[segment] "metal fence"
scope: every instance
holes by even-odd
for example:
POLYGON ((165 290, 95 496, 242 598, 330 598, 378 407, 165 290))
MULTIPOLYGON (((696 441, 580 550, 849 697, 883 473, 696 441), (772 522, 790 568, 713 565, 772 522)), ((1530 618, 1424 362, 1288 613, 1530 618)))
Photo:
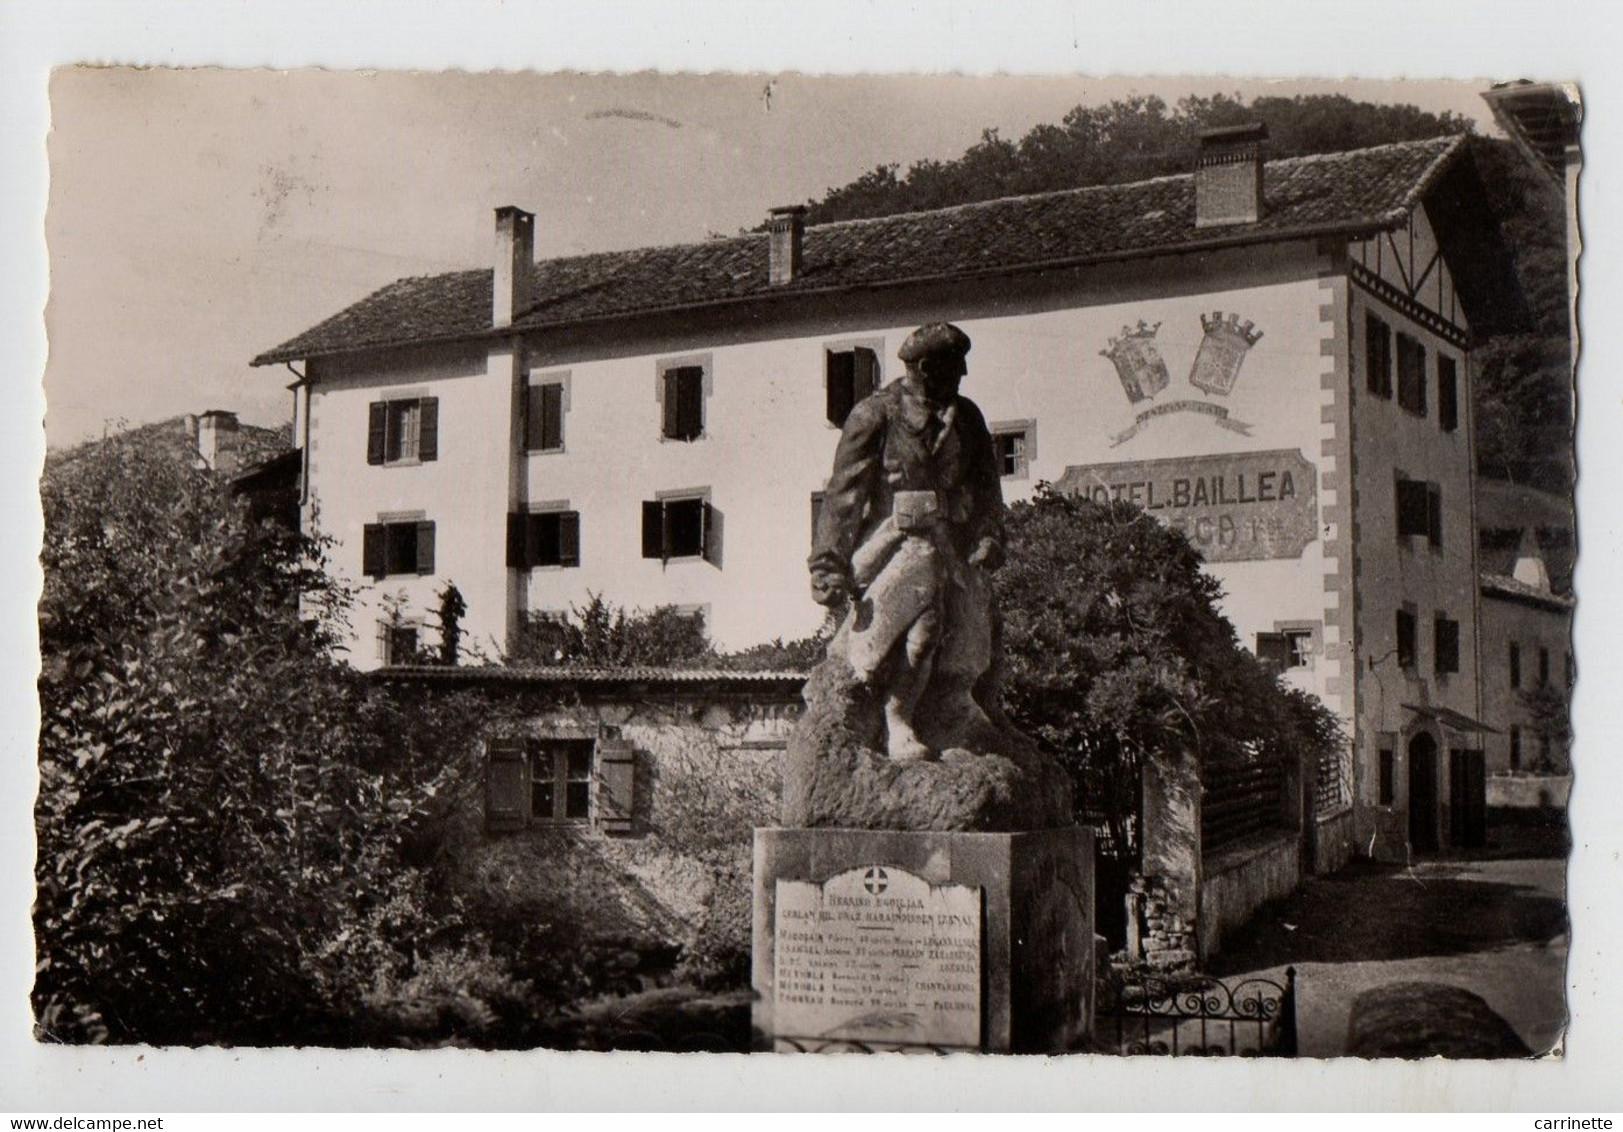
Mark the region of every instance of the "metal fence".
POLYGON ((1283 984, 1258 977, 1229 983, 1204 975, 1158 975, 1113 970, 1100 982, 1095 1021, 1095 1050, 1105 1054, 1169 1056, 1297 1056, 1296 971, 1287 967, 1283 984))

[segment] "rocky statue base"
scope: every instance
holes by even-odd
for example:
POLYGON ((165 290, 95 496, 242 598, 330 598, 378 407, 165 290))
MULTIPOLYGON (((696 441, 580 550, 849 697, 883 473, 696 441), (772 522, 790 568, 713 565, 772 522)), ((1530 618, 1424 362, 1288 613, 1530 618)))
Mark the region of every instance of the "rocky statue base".
POLYGON ((1065 772, 1027 737, 1002 720, 994 695, 975 696, 986 712, 971 720, 948 716, 941 700, 920 705, 916 721, 920 735, 941 752, 935 760, 896 762, 885 755, 882 696, 872 684, 859 681, 836 647, 827 659, 813 672, 804 689, 805 710, 790 741, 783 763, 782 825, 799 828, 1007 832, 1058 828, 1073 823, 1071 784, 1065 772))
POLYGON ((869 831, 836 829, 758 829, 754 849, 753 1030, 756 1049, 788 1052, 980 1051, 1014 1053, 1058 1053, 1085 1047, 1092 1030, 1094 962, 1093 848, 1091 831, 1074 827, 1007 833, 869 831))

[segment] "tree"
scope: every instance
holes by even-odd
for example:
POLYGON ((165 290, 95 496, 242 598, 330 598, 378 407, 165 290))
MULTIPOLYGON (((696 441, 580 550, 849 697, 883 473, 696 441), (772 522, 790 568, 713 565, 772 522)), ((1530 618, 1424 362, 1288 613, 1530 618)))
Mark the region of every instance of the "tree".
POLYGON ((1258 757, 1283 758, 1339 750, 1344 743, 1339 722, 1317 699, 1283 688, 1276 674, 1243 648, 1216 604, 1221 590, 1185 537, 1128 503, 1098 504, 1058 492, 1045 483, 1030 503, 1015 503, 1008 515, 1009 562, 995 577, 1002 612, 1006 706, 1011 719, 1061 759, 1076 783, 1078 818, 1108 831, 1107 853, 1121 861, 1138 857, 1139 788, 1144 760, 1171 746, 1192 746, 1204 761, 1246 752, 1258 757))
POLYGON ((142 445, 104 443, 48 468, 43 482, 45 587, 39 610, 42 654, 36 924, 38 972, 33 995, 40 1035, 48 1040, 192 1042, 346 1041, 377 980, 409 975, 415 955, 456 934, 455 919, 430 911, 424 875, 402 864, 399 848, 436 799, 460 783, 469 747, 459 722, 403 708, 332 657, 347 596, 322 573, 320 545, 270 525, 255 525, 221 481, 142 445))

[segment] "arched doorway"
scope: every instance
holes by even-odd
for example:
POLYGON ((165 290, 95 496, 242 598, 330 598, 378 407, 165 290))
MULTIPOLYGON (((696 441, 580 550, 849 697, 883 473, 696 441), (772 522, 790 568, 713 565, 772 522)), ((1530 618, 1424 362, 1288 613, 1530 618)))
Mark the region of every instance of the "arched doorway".
POLYGON ((1437 744, 1432 735, 1423 731, 1411 738, 1408 748, 1408 817, 1410 846, 1413 851, 1435 851, 1439 848, 1438 837, 1438 775, 1437 744))

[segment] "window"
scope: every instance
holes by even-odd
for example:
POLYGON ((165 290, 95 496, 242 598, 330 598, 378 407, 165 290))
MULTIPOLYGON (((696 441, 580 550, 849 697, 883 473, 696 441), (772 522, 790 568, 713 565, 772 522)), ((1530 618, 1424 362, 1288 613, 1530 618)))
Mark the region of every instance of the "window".
POLYGON ((1258 632, 1256 654, 1259 659, 1274 665, 1281 670, 1312 667, 1313 645, 1313 633, 1309 630, 1288 629, 1280 632, 1258 632))
POLYGON ((578 512, 565 510, 534 513, 510 513, 508 517, 507 540, 507 565, 511 568, 528 569, 538 567, 576 567, 580 565, 580 525, 578 512))
POLYGON ((1439 613, 1434 618, 1434 669, 1437 674, 1457 673, 1459 669, 1459 623, 1439 613))
POLYGON ((1392 351, 1390 330, 1384 321, 1371 313, 1366 313, 1366 384, 1369 393, 1389 400, 1392 395, 1392 351))
POLYGON ((879 387, 879 361, 877 351, 867 347, 853 347, 846 349, 831 349, 826 351, 826 414, 829 424, 842 428, 852 408, 879 387))
POLYGON ((1518 644, 1513 642, 1509 644, 1509 681, 1511 689, 1520 689, 1522 685, 1521 660, 1521 652, 1518 644))
POLYGON ((1549 651, 1546 647, 1540 646, 1538 652, 1538 686, 1542 688, 1548 686, 1550 673, 1550 656, 1549 651))
POLYGON ((1422 481, 1406 479, 1400 473, 1396 480, 1395 504, 1397 533, 1399 537, 1425 536, 1435 549, 1442 546, 1442 512, 1440 486, 1422 481))
POLYGON ((1401 609, 1396 612, 1396 651, 1398 664, 1402 668, 1414 668, 1417 663, 1417 619, 1413 610, 1401 609))
POLYGON ((1457 363, 1454 358, 1439 354, 1437 361, 1437 376, 1439 424, 1444 431, 1454 432, 1458 426, 1458 372, 1457 363))
POLYGON ((591 780, 593 740, 573 740, 531 739, 525 745, 529 766, 531 819, 540 822, 586 821, 590 813, 591 780))
POLYGON ((437 460, 438 398, 414 398, 370 403, 369 411, 367 462, 371 465, 427 462, 437 460))
POLYGON ((1398 333, 1396 337, 1397 380, 1398 401, 1400 406, 1412 413, 1424 417, 1427 411, 1426 380, 1426 349, 1420 341, 1406 334, 1398 333))
POLYGON ((1035 458, 1036 434, 1034 421, 999 422, 990 426, 995 455, 1001 475, 1006 478, 1029 479, 1031 460, 1035 458))
POLYGON ((565 385, 559 381, 545 381, 525 386, 525 414, 524 447, 527 452, 563 451, 563 420, 565 404, 565 385))
POLYGON ((706 367, 702 364, 669 365, 661 370, 660 385, 660 397, 662 405, 662 436, 671 440, 692 441, 702 436, 704 429, 704 392, 706 367))
POLYGON ((404 665, 413 663, 418 659, 419 641, 419 627, 414 624, 395 621, 384 621, 379 623, 379 660, 386 665, 404 665))
POLYGON ((1379 751, 1378 788, 1378 805, 1389 806, 1394 805, 1395 795, 1395 754, 1392 749, 1384 748, 1379 751))
POLYGON ((1520 769, 1522 764, 1522 728, 1518 725, 1511 725, 1509 731, 1509 767, 1513 770, 1520 769))
POLYGON ((373 578, 409 574, 427 575, 434 573, 435 541, 435 525, 431 520, 366 524, 363 533, 363 573, 373 578))
POLYGON ((642 505, 642 557, 666 560, 686 558, 702 558, 720 566, 720 515, 704 496, 684 496, 645 501, 642 505))

